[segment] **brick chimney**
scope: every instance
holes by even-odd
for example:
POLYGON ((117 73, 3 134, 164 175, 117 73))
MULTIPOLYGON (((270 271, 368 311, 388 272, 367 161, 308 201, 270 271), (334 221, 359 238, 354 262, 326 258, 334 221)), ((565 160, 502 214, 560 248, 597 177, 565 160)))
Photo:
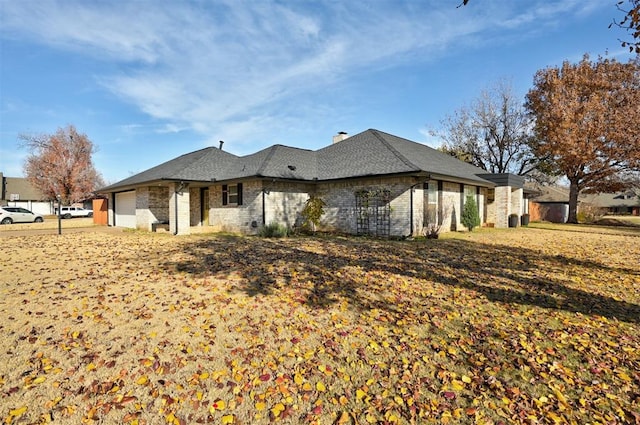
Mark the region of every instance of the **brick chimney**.
POLYGON ((339 134, 333 136, 333 144, 337 143, 346 139, 347 137, 348 139, 348 133, 341 131, 337 133, 339 134))

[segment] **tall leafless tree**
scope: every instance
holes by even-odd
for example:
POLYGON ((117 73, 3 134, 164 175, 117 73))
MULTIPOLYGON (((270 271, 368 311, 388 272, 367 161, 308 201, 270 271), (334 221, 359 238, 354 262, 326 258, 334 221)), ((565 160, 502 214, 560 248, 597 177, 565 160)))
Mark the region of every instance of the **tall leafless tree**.
POLYGON ((512 173, 520 175, 529 175, 540 168, 541 162, 533 153, 530 147, 533 135, 533 123, 521 100, 516 97, 510 83, 500 82, 490 88, 482 91, 479 97, 472 101, 470 105, 461 108, 441 122, 442 130, 432 131, 432 135, 439 137, 444 141, 440 149, 463 161, 471 163, 492 173, 512 173))
POLYGON ((67 205, 87 199, 103 182, 101 175, 95 169, 92 160, 92 156, 95 152, 94 145, 85 134, 78 133, 74 126, 69 125, 64 128, 59 128, 55 134, 31 135, 21 134, 20 138, 25 146, 30 152, 24 164, 24 169, 27 179, 49 199, 54 201, 59 196, 63 205, 67 205))

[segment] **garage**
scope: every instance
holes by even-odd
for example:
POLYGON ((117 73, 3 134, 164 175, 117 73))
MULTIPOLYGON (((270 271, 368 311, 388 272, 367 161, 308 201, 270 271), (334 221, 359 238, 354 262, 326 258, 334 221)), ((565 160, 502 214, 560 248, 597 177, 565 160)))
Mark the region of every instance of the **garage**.
POLYGON ((115 194, 115 226, 135 229, 137 227, 136 218, 136 190, 118 193, 115 194))

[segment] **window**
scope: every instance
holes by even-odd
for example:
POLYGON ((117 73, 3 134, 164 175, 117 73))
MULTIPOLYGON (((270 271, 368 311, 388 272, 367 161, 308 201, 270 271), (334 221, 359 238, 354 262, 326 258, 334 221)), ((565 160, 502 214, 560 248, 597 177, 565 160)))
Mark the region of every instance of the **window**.
POLYGON ((426 184, 427 194, 427 204, 425 220, 426 224, 439 224, 441 220, 440 215, 438 209, 438 199, 440 191, 439 190, 439 181, 430 181, 426 184))
POLYGON ((242 205, 242 182, 237 184, 229 185, 222 185, 222 205, 242 205))
POLYGON ((477 203, 477 192, 476 187, 467 185, 465 185, 464 188, 464 199, 466 203, 466 197, 471 196, 477 203))

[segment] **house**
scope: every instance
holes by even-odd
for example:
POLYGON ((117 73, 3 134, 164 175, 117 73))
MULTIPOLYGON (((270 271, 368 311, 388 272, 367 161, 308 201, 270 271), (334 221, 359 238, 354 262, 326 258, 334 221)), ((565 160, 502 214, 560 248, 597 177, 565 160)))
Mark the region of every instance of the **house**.
POLYGON ((36 214, 47 215, 53 214, 54 208, 53 202, 46 200, 44 195, 29 182, 26 178, 14 177, 6 177, 0 171, 0 205, 6 205, 16 207, 21 207, 30 210, 36 214))
MULTIPOLYGON (((535 193, 530 200, 530 219, 533 221, 546 221, 558 223, 566 223, 568 219, 569 205, 569 188, 560 186, 534 186, 525 188, 535 193)), ((580 194, 578 200, 578 212, 586 212, 590 206, 602 210, 607 214, 622 215, 635 215, 640 216, 640 196, 632 190, 623 192, 590 194, 580 194)))
POLYGON ((565 187, 555 186, 544 186, 536 185, 527 188, 534 192, 529 201, 530 221, 546 221, 556 223, 566 223, 568 219, 569 209, 569 189, 565 187))
POLYGON ((608 214, 621 215, 629 215, 640 216, 640 195, 632 190, 624 192, 593 194, 585 195, 581 200, 581 202, 606 210, 608 214))
POLYGON ((213 231, 231 231, 254 235, 264 225, 276 222, 292 227, 301 224, 300 214, 308 198, 313 195, 321 197, 327 205, 319 227, 325 230, 380 236, 399 236, 420 235, 428 223, 435 223, 444 230, 463 229, 459 219, 467 195, 473 196, 478 204, 482 223, 491 223, 498 227, 507 227, 509 214, 523 214, 523 180, 511 175, 492 175, 483 170, 424 145, 377 130, 370 129, 350 137, 345 133, 338 133, 330 145, 315 151, 279 145, 275 145, 246 156, 236 156, 219 148, 211 147, 186 154, 99 190, 107 196, 109 225, 153 230, 161 223, 166 223, 173 234, 189 234, 192 228, 206 226, 213 231))

